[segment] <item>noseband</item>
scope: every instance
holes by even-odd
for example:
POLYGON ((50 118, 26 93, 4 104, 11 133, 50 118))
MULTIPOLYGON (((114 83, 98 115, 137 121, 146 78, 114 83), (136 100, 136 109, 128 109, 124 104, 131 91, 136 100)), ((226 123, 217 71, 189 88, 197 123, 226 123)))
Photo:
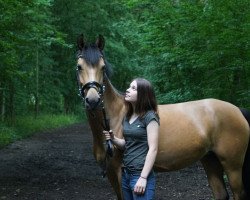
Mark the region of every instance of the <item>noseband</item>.
MULTIPOLYGON (((92 88, 96 90, 99 96, 102 97, 104 93, 105 90, 105 86, 95 81, 91 81, 87 83, 81 87, 79 80, 78 80, 79 96, 81 96, 84 101, 85 99, 85 90, 88 90, 92 88)), ((79 79, 79 71, 77 71, 77 79, 79 79)))

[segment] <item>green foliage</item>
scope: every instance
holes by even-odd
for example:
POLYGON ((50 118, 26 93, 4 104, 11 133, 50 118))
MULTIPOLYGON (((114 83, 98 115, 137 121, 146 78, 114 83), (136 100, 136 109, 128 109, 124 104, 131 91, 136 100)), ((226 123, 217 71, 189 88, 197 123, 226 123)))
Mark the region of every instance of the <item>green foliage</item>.
POLYGON ((19 117, 16 121, 15 126, 20 133, 22 137, 25 137, 30 135, 31 133, 54 128, 61 126, 65 126, 69 124, 71 124, 78 121, 79 120, 75 115, 69 116, 71 115, 41 115, 43 116, 38 116, 35 120, 33 116, 23 117, 19 117))
POLYGON ((15 123, 13 126, 9 126, 2 124, 0 124, 0 148, 4 147, 10 143, 19 139, 25 138, 33 134, 33 133, 47 130, 59 127, 61 127, 81 121, 78 116, 72 115, 42 115, 34 119, 34 117, 32 116, 20 117, 17 118, 15 123))
POLYGON ((77 88, 75 74, 76 54, 76 37, 83 32, 88 42, 94 42, 99 34, 104 35, 106 41, 105 50, 105 56, 113 67, 112 83, 121 91, 125 90, 133 77, 144 77, 152 81, 155 87, 159 103, 171 103, 212 97, 228 101, 243 107, 250 107, 249 101, 250 97, 250 59, 249 41, 250 29, 250 5, 248 0, 227 0, 185 1, 145 0, 141 1, 135 0, 76 1, 58 0, 42 0, 6 1, 0 0, 0 70, 0 108, 2 122, 11 119, 13 124, 18 116, 46 114, 77 114, 82 113, 82 104, 77 95, 77 88))
MULTIPOLYGON (((2 113, 6 119, 10 118, 14 121, 15 116, 26 113, 35 113, 35 106, 45 108, 44 111, 54 112, 58 112, 62 111, 63 104, 54 106, 54 102, 60 98, 60 92, 55 86, 55 81, 59 79, 58 72, 54 70, 56 63, 53 58, 53 54, 52 45, 58 45, 67 47, 71 47, 64 42, 65 34, 59 31, 54 23, 51 10, 52 5, 52 1, 48 0, 27 0, 25 1, 0 1, 1 9, 1 36, 0 48, 4 50, 0 52, 0 58, 1 73, 0 77, 1 81, 0 88, 0 102, 6 113, 2 113), (51 107, 49 103, 48 103, 51 99, 55 99, 51 107)), ((38 115, 38 109, 36 113, 38 115)))
POLYGON ((144 70, 145 76, 151 80, 155 85, 160 103, 177 102, 212 97, 226 100, 238 105, 244 106, 249 105, 250 85, 248 77, 250 73, 249 56, 249 45, 250 17, 249 13, 250 5, 247 0, 214 1, 216 0, 202 1, 165 1, 161 0, 154 2, 149 0, 147 1, 128 1, 129 6, 135 11, 141 10, 136 13, 138 23, 141 28, 141 55, 147 54, 147 58, 144 63, 148 69, 144 70))
POLYGON ((20 139, 22 137, 19 137, 16 133, 15 128, 11 127, 8 127, 4 125, 0 125, 0 148, 2 148, 7 145, 11 143, 16 140, 20 139))

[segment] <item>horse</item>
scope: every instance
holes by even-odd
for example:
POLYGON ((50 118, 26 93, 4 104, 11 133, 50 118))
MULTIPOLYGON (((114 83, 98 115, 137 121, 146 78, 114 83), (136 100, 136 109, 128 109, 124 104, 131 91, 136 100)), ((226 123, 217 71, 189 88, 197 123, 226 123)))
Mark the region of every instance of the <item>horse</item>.
MULTIPOLYGON (((234 199, 237 200, 250 199, 249 174, 250 176, 250 147, 249 143, 250 135, 249 121, 246 120, 249 111, 244 112, 234 105, 230 103, 216 99, 203 99, 199 100, 173 104, 159 105, 158 108, 160 119, 159 141, 157 157, 154 166, 155 172, 165 172, 182 169, 197 161, 201 161, 207 176, 208 182, 212 190, 215 199, 229 199, 228 191, 225 186, 223 175, 226 174, 234 199)), ((105 44, 104 36, 99 35, 95 43, 87 44, 82 34, 77 40, 77 76, 79 91, 84 102, 89 123, 92 131, 93 139, 93 153, 96 160, 107 176, 117 196, 117 200, 122 200, 121 179, 122 152, 114 146, 105 146, 105 138, 102 133, 104 129, 112 129, 117 138, 122 138, 122 121, 126 112, 124 101, 124 97, 111 83, 109 74, 110 70, 110 66, 105 57, 103 52, 105 44), (111 147, 112 155, 107 152, 111 147), (108 120, 108 127, 105 125, 108 120)))

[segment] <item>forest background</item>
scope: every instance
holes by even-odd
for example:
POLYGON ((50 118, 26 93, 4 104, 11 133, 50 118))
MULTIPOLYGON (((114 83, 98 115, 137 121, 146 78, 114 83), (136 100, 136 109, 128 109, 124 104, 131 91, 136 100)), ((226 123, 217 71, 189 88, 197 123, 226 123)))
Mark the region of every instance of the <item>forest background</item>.
POLYGON ((113 67, 112 83, 119 91, 124 91, 133 77, 143 77, 148 79, 153 83, 159 104, 175 103, 206 98, 216 98, 230 102, 240 107, 250 108, 250 10, 249 0, 135 0, 76 0, 72 1, 64 0, 0 0, 0 118, 0 147, 10 142, 30 134, 35 131, 60 125, 71 124, 84 118, 84 111, 82 103, 78 95, 75 73, 76 63, 76 39, 82 32, 89 42, 94 42, 99 34, 103 35, 106 41, 105 52, 106 57, 113 67))

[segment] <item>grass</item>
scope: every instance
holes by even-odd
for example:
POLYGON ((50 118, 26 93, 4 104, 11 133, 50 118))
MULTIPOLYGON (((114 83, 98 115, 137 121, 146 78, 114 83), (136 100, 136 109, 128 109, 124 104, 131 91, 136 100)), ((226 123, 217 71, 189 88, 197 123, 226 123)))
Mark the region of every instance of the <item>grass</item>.
POLYGON ((44 131, 73 124, 82 121, 80 117, 72 115, 42 115, 36 118, 35 118, 31 116, 23 117, 18 117, 16 120, 15 124, 12 126, 8 126, 5 124, 0 124, 0 148, 2 148, 15 141, 18 140, 29 137, 30 136, 37 132, 44 131))

